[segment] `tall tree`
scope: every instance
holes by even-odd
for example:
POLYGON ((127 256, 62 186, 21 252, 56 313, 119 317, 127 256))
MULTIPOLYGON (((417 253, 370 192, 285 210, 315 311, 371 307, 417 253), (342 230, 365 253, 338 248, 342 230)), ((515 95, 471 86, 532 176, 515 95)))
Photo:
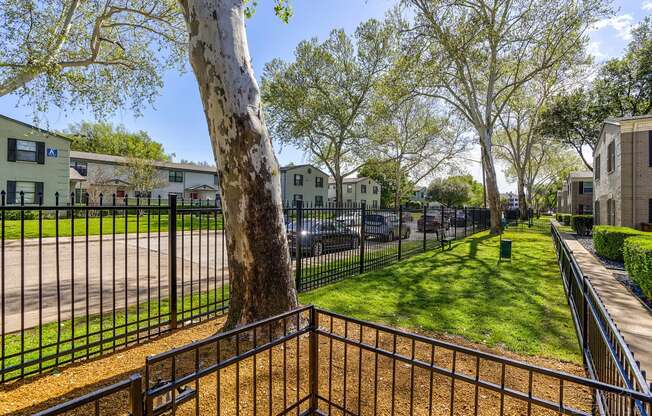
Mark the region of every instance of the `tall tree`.
POLYGON ((395 101, 389 99, 379 100, 374 107, 369 120, 371 144, 370 151, 378 160, 385 160, 384 166, 389 170, 388 175, 391 180, 394 193, 393 207, 398 207, 404 196, 413 190, 403 188, 403 178, 408 177, 411 183, 419 183, 454 163, 455 157, 467 150, 468 138, 463 133, 462 126, 452 117, 440 116, 437 112, 433 102, 422 97, 409 97, 395 101))
POLYGON ((390 162, 384 159, 372 159, 367 160, 357 173, 358 177, 368 177, 373 179, 380 184, 381 191, 380 202, 381 208, 391 207, 396 204, 397 194, 397 188, 401 188, 400 189, 399 203, 406 202, 410 193, 413 191, 414 185, 410 180, 407 174, 403 173, 399 180, 401 184, 397 187, 397 180, 390 162))
POLYGON ((146 131, 131 132, 121 125, 115 126, 106 122, 83 122, 71 125, 66 130, 66 134, 74 139, 71 144, 71 150, 130 157, 139 159, 156 160, 162 161, 169 160, 169 156, 165 152, 163 145, 153 140, 146 131))
MULTIPOLYGON (((244 0, 180 0, 189 32, 190 62, 196 76, 218 169, 225 220, 225 227, 230 279, 229 313, 226 328, 234 327, 277 314, 297 306, 296 288, 290 271, 289 252, 283 215, 279 167, 262 111, 260 91, 252 67, 248 48, 245 25, 246 5, 244 0)), ((284 0, 276 0, 277 13, 286 19, 289 15, 284 0)))
POLYGON ((439 202, 449 207, 459 207, 468 204, 472 197, 472 187, 466 175, 454 176, 446 178, 438 178, 432 181, 428 187, 428 195, 431 200, 439 202))
POLYGON ((98 117, 131 104, 132 110, 138 111, 144 103, 151 102, 162 85, 162 75, 168 69, 182 67, 187 45, 187 36, 177 0, 0 0, 0 69, 0 96, 15 93, 38 111, 45 111, 51 103, 61 108, 92 109, 98 117))
POLYGON ((283 144, 290 144, 306 152, 316 164, 324 166, 335 180, 336 202, 342 203, 342 180, 357 170, 365 162, 361 156, 368 144, 368 133, 364 122, 369 112, 374 87, 390 66, 394 48, 393 33, 390 27, 376 20, 369 20, 358 26, 351 40, 343 30, 334 30, 322 44, 316 39, 301 42, 296 48, 294 61, 289 63, 276 59, 266 65, 262 81, 263 100, 275 138, 283 144))
POLYGON ((418 64, 414 65, 415 90, 421 94, 448 102, 472 125, 478 134, 486 180, 487 196, 491 212, 491 233, 498 233, 500 229, 500 204, 493 150, 493 136, 497 121, 511 96, 532 78, 574 55, 581 54, 586 41, 586 31, 595 20, 607 13, 606 0, 567 1, 558 0, 402 0, 415 11, 415 21, 410 29, 414 35, 412 48, 418 64))

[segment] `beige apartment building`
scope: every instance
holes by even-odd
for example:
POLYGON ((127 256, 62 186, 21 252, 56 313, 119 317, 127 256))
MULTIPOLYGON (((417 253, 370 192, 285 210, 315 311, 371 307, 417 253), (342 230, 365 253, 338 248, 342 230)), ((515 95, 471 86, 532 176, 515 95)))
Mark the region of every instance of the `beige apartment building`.
POLYGON ((594 152, 594 181, 595 185, 594 200, 594 223, 631 227, 641 229, 643 225, 652 223, 652 115, 611 119, 604 122, 599 139, 594 152))
POLYGON ((571 172, 566 179, 561 189, 558 193, 558 212, 562 213, 577 214, 593 214, 593 178, 590 171, 578 171, 576 172, 571 172))
MULTIPOLYGON (((358 205, 364 203, 369 208, 380 208, 381 186, 374 180, 368 177, 352 178, 343 178, 342 193, 342 199, 344 204, 351 205, 358 205)), ((335 182, 333 178, 329 178, 329 184, 328 193, 329 201, 334 202, 336 197, 335 182)))
POLYGON ((324 207, 328 199, 328 192, 327 187, 328 179, 328 175, 324 172, 312 165, 306 164, 301 165, 290 165, 281 167, 281 187, 283 202, 288 206, 293 206, 297 200, 303 201, 306 207, 324 207))
POLYGON ((69 163, 70 139, 66 137, 11 118, 0 114, 0 191, 4 190, 6 194, 5 204, 21 204, 21 191, 24 204, 30 205, 39 203, 39 195, 43 196, 43 205, 54 205, 56 192, 60 194, 59 203, 65 205, 68 201, 70 186, 69 178, 70 174, 69 163))

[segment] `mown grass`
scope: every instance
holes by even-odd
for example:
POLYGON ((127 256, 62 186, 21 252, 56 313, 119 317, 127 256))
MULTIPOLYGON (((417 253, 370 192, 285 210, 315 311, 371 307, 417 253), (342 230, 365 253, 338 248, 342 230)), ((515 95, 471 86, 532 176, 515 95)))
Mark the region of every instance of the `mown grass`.
MULTIPOLYGON (((25 219, 24 224, 24 229, 21 233, 21 220, 4 220, 4 226, 5 240, 20 239, 22 234, 25 238, 38 238, 40 234, 43 238, 50 237, 68 237, 74 234, 75 236, 100 235, 100 224, 103 235, 130 233, 142 232, 164 232, 168 232, 168 215, 159 216, 152 213, 148 215, 139 215, 117 216, 114 223, 113 218, 109 215, 102 218, 96 217, 68 219, 64 218, 57 220, 48 218, 42 220, 42 230, 39 234, 39 221, 35 219, 25 219), (58 223, 58 235, 57 232, 57 221, 58 223)), ((217 221, 211 213, 210 218, 203 214, 201 218, 194 215, 183 215, 183 222, 180 216, 177 220, 177 230, 206 230, 223 229, 222 216, 217 214, 217 221)))
POLYGON ((513 241, 512 260, 498 263, 499 237, 484 232, 453 243, 453 249, 449 251, 429 251, 383 269, 358 276, 301 295, 301 303, 314 304, 327 309, 366 320, 385 323, 394 326, 421 331, 459 335, 471 341, 493 347, 501 347, 519 354, 545 357, 581 363, 581 357, 569 309, 567 305, 550 236, 545 233, 509 231, 502 236, 513 241))
MULTIPOLYGON (((86 317, 75 317, 74 322, 74 348, 72 337, 73 319, 65 320, 60 323, 54 322, 41 326, 41 345, 46 346, 39 355, 39 350, 24 353, 22 362, 28 362, 43 357, 42 368, 56 367, 57 363, 64 363, 83 357, 96 355, 103 351, 111 351, 120 346, 147 337, 147 328, 150 327, 151 334, 157 334, 159 322, 164 326, 169 320, 169 303, 167 298, 162 298, 161 302, 153 301, 127 307, 126 313, 124 308, 117 307, 114 318, 112 311, 105 311, 102 315, 96 314, 90 315, 87 323, 86 317), (45 359, 50 355, 57 354, 56 340, 60 341, 58 351, 64 352, 79 348, 77 352, 60 355, 58 362, 55 358, 45 359)), ((225 284, 223 292, 221 287, 215 291, 198 293, 179 298, 177 308, 179 325, 183 321, 191 319, 192 314, 196 315, 210 310, 220 309, 222 300, 225 299, 225 306, 228 306, 229 287, 225 284)), ((23 342, 20 333, 5 335, 5 357, 21 353, 21 343, 23 352, 39 348, 39 327, 25 330, 23 342)), ((19 355, 0 362, 0 368, 5 368, 22 363, 19 355)), ((24 370, 26 374, 39 368, 38 364, 28 365, 24 370)), ((20 369, 5 374, 5 380, 20 374, 20 369)))

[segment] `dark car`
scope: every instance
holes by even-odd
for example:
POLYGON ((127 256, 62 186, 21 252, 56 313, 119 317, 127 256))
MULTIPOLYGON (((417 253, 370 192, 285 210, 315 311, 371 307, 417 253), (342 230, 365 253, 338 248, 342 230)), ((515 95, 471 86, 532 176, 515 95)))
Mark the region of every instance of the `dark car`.
MULTIPOLYGON (((301 246, 302 256, 318 256, 328 252, 339 251, 357 248, 359 245, 359 237, 357 233, 337 221, 305 221, 301 231, 301 246)), ((297 241, 296 231, 297 227, 297 223, 292 223, 287 225, 288 235, 288 241, 291 253, 296 253, 297 241)))
POLYGON ((421 217, 417 222, 417 228, 419 232, 438 232, 442 227, 442 219, 441 212, 430 212, 425 215, 421 217))
POLYGON ((459 227, 463 227, 467 225, 470 225, 470 223, 467 223, 466 213, 462 210, 457 210, 459 211, 456 211, 454 216, 451 218, 451 222, 453 226, 459 227))
POLYGON ((365 224, 364 228, 365 236, 373 238, 378 238, 387 241, 391 241, 399 237, 403 239, 410 237, 410 227, 404 223, 400 224, 398 215, 394 214, 389 214, 381 213, 379 214, 369 214, 365 216, 365 224))

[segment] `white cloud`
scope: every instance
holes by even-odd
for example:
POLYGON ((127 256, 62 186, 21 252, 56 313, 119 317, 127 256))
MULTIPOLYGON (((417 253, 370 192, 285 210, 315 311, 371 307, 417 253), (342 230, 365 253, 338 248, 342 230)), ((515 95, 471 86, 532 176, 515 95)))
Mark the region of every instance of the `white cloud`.
POLYGON ((652 0, 647 0, 649 1, 644 2, 641 7, 644 10, 652 11, 652 0))
POLYGON ((627 41, 631 39, 631 31, 635 24, 635 20, 632 16, 627 14, 616 16, 600 20, 593 24, 592 30, 597 31, 607 28, 610 28, 616 31, 618 37, 622 39, 627 41))
POLYGON ((590 41, 587 47, 587 49, 588 53, 599 60, 607 57, 607 54, 602 51, 601 48, 601 43, 598 41, 590 41))

